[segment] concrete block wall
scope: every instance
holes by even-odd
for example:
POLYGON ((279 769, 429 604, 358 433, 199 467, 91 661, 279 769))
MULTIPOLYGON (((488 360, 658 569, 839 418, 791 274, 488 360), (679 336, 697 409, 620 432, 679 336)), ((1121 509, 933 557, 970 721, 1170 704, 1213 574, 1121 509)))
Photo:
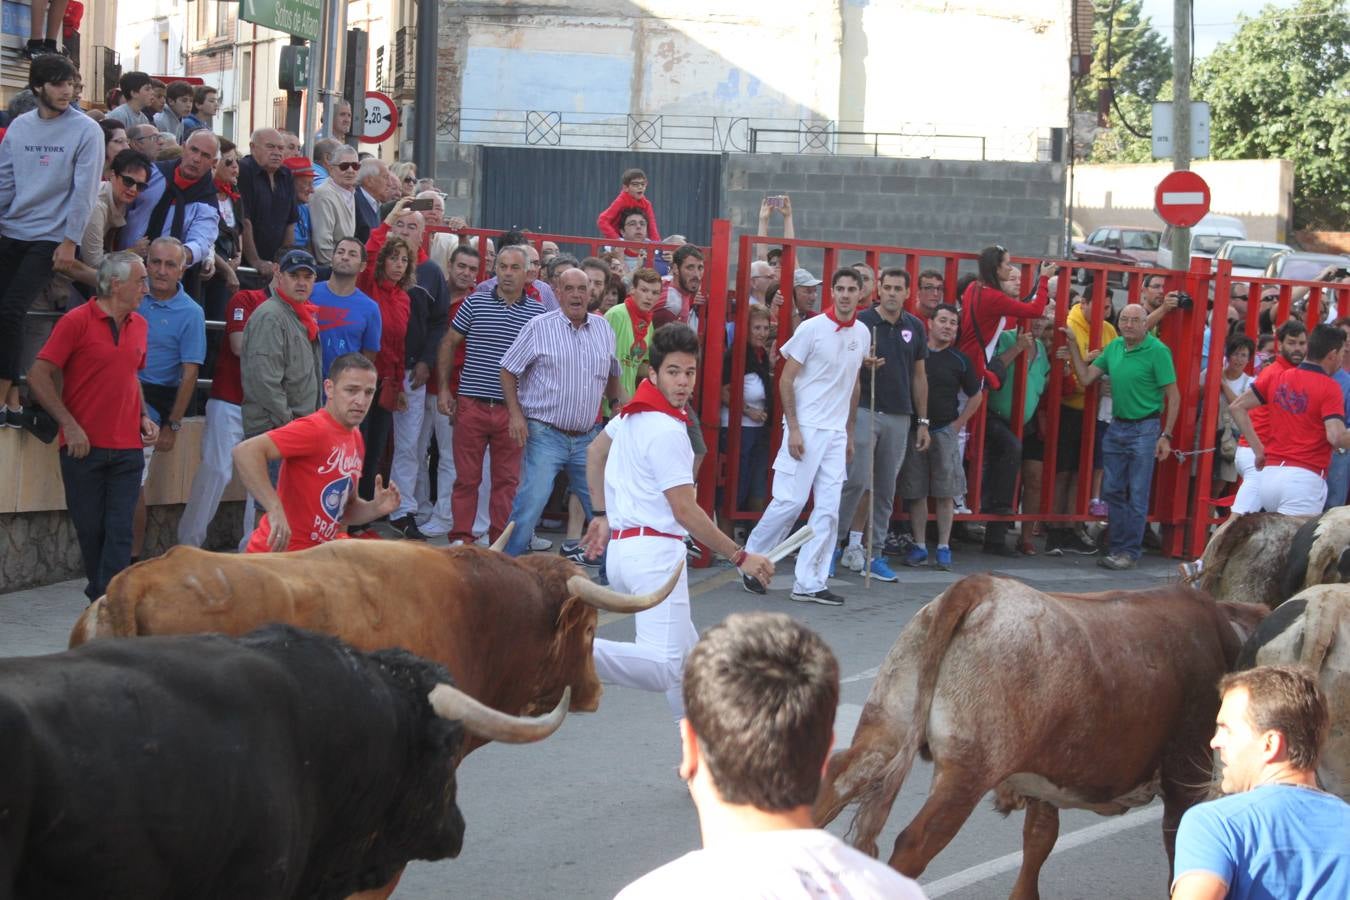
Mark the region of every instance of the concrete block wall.
MULTIPOLYGON (((1065 167, 1056 163, 980 162, 858 157, 763 154, 730 154, 724 168, 722 209, 738 233, 756 232, 761 201, 768 194, 788 194, 791 198, 796 236, 819 240, 945 250, 977 251, 990 244, 1003 244, 1015 255, 1042 256, 1060 253, 1065 191, 1065 167)), ((771 219, 770 234, 780 234, 777 216, 771 219)))

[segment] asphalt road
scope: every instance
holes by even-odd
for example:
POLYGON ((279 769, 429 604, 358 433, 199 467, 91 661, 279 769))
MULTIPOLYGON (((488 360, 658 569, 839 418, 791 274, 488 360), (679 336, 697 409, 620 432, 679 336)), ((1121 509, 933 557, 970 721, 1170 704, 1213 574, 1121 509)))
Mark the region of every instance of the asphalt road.
MULTIPOLYGON (((699 845, 696 813, 675 771, 679 756, 676 732, 662 696, 609 686, 597 714, 571 716, 557 734, 537 746, 491 745, 472 754, 459 769, 459 801, 468 825, 463 853, 456 861, 411 864, 394 896, 399 900, 459 897, 503 898, 607 898, 635 877, 699 845)), ((959 576, 993 568, 1047 589, 1084 591, 1151 586, 1175 576, 1174 562, 1147 556, 1139 569, 1123 573, 1106 572, 1084 558, 996 560, 957 544, 954 573, 902 568, 900 584, 873 584, 869 592, 852 572, 830 584, 849 601, 840 609, 791 602, 786 596, 791 583, 790 562, 783 564, 768 597, 748 595, 736 583, 694 599, 694 621, 701 631, 736 611, 785 610, 820 632, 838 655, 844 682, 836 730, 836 745, 847 745, 879 664, 903 626, 918 609, 959 576)), ((1121 817, 1106 818, 1083 812, 1063 813, 1059 842, 1041 875, 1043 898, 1165 898, 1168 875, 1160 834, 1160 806, 1156 804, 1121 817)), ((967 899, 1007 897, 1015 880, 1021 844, 1021 812, 1004 819, 985 801, 919 880, 929 896, 967 899)), ((0 596, 0 656, 35 654, 64 650, 69 628, 85 604, 78 581, 0 596)), ((879 842, 883 856, 926 797, 931 768, 920 760, 907 780, 879 842)), ((632 619, 609 616, 599 635, 616 640, 632 640, 632 619)), ((845 834, 849 810, 830 829, 845 834)), ((695 581, 719 570, 693 570, 695 581)))

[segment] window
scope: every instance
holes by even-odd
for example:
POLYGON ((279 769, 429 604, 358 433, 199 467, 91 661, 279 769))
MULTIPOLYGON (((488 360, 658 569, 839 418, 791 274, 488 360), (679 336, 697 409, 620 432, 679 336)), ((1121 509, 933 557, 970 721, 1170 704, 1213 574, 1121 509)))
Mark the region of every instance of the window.
POLYGON ((244 50, 241 54, 239 72, 240 83, 239 96, 241 102, 248 102, 251 98, 252 56, 252 50, 244 50))

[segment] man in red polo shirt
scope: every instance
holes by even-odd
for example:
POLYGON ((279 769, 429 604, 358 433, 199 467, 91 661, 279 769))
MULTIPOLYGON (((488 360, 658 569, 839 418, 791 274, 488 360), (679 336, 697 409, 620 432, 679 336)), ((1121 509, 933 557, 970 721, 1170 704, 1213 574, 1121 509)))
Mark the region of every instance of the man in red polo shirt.
POLYGON ((276 552, 300 550, 346 536, 346 526, 366 524, 395 510, 401 499, 396 485, 384 486, 381 477, 376 475, 373 500, 361 500, 356 492, 365 452, 364 442, 358 429, 374 398, 377 380, 375 365, 360 353, 347 353, 334 360, 324 384, 326 404, 316 412, 244 441, 233 450, 233 458, 243 484, 266 511, 248 542, 247 552, 276 552), (281 462, 277 487, 273 488, 267 466, 276 460, 281 462))
POLYGON ((1298 366, 1282 371, 1273 366, 1265 368, 1254 383, 1229 408, 1251 447, 1260 476, 1261 509, 1288 515, 1316 515, 1322 511, 1327 491, 1325 478, 1333 448, 1350 449, 1350 435, 1345 426, 1344 394, 1332 374, 1340 365, 1345 334, 1335 327, 1323 324, 1314 328, 1309 338, 1306 360, 1298 366), (1254 427, 1247 411, 1263 405, 1269 410, 1268 433, 1263 440, 1254 427))
POLYGON ((60 464, 67 502, 81 550, 88 582, 84 593, 92 601, 103 594, 110 579, 130 563, 133 514, 140 488, 144 446, 154 445, 159 429, 148 415, 137 374, 146 362, 148 326, 136 311, 145 292, 145 264, 133 252, 117 252, 106 255, 98 269, 96 297, 60 318, 29 372, 29 386, 36 400, 61 425, 60 464), (55 374, 62 374, 61 389, 56 388, 55 374))
MULTIPOLYGON (((205 540, 208 528, 218 508, 221 498, 233 475, 232 449, 244 439, 241 407, 243 396, 241 382, 239 354, 243 346, 243 332, 248 318, 254 309, 268 298, 265 290, 240 290, 230 301, 225 312, 225 341, 218 356, 205 412, 205 425, 202 437, 202 457, 194 477, 189 498, 179 523, 178 532, 179 543, 200 547, 205 540)), ((254 520, 252 495, 247 500, 244 521, 250 525, 254 520)))
MULTIPOLYGON (((1235 514, 1242 514, 1260 511, 1262 507, 1260 487, 1261 472, 1257 468, 1252 448, 1244 436, 1240 441, 1235 454, 1235 464, 1241 477, 1241 481, 1230 510, 1235 514)), ((1279 352, 1272 364, 1262 371, 1271 370, 1281 373, 1296 367, 1303 362, 1308 346, 1307 330, 1302 323, 1291 319, 1283 324, 1277 334, 1279 352)), ((1257 405, 1249 414, 1255 432, 1264 441, 1269 441, 1269 407, 1257 405)))

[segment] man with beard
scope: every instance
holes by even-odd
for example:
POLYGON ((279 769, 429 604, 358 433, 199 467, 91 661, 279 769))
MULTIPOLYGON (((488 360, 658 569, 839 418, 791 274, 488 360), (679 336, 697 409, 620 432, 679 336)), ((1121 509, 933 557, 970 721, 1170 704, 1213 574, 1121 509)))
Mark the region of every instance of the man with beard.
MULTIPOLYGON (((1239 439, 1234 459, 1241 479, 1231 510, 1235 515, 1260 511, 1262 507, 1260 484, 1261 471, 1257 466, 1254 452, 1245 435, 1239 439)), ((1284 323, 1277 332, 1279 354, 1272 364, 1265 368, 1281 373, 1297 367, 1304 362, 1308 345, 1308 331, 1301 322, 1290 320, 1284 323)), ((1261 404, 1250 411, 1249 418, 1257 437, 1265 444, 1271 440, 1270 422, 1270 409, 1261 404)))
POLYGON ((105 156, 103 133, 98 124, 71 105, 78 72, 68 59, 53 54, 35 58, 30 69, 29 84, 37 103, 36 108, 13 119, 0 146, 0 405, 4 424, 19 428, 23 413, 16 384, 22 363, 24 320, 30 305, 51 279, 54 264, 65 268, 75 261, 75 253, 96 203, 105 156))

